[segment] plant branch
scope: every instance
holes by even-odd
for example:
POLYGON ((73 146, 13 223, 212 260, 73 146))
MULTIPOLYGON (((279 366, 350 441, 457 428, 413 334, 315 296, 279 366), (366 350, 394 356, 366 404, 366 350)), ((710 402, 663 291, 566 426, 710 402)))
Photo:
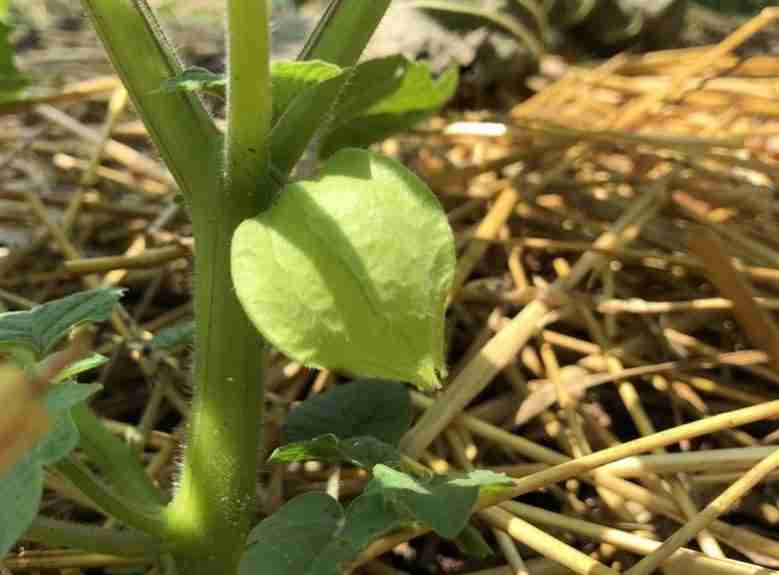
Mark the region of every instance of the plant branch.
POLYGON ((79 447, 86 453, 92 463, 96 465, 109 484, 122 496, 152 506, 164 503, 163 495, 151 481, 135 453, 129 446, 112 434, 86 405, 79 404, 70 411, 80 435, 79 447))
POLYGON ((272 113, 270 84, 268 15, 266 2, 253 0, 231 0, 227 2, 229 44, 228 49, 227 130, 225 153, 225 176, 232 193, 247 194, 257 194, 259 199, 267 203, 269 194, 258 193, 257 189, 259 182, 263 181, 269 164, 268 136, 270 131, 272 113))
POLYGON ((217 129, 197 96, 184 92, 164 93, 160 90, 163 82, 180 73, 182 68, 145 0, 81 0, 102 40, 112 62, 161 155, 188 200, 212 178, 210 173, 214 168, 214 157, 220 137, 217 129))
POLYGON ((168 530, 164 519, 162 506, 143 508, 125 500, 105 485, 84 466, 73 458, 69 457, 56 464, 54 468, 91 500, 106 514, 129 526, 162 538, 168 537, 168 530))
POLYGON ((299 55, 297 60, 322 60, 345 68, 352 66, 358 61, 378 25, 389 7, 391 0, 331 0, 331 2, 299 55))
POLYGON ((123 556, 143 556, 152 557, 170 551, 172 547, 170 543, 165 542, 141 532, 119 531, 67 521, 59 520, 43 517, 37 517, 24 536, 25 540, 43 543, 50 547, 64 547, 102 554, 113 554, 123 556))

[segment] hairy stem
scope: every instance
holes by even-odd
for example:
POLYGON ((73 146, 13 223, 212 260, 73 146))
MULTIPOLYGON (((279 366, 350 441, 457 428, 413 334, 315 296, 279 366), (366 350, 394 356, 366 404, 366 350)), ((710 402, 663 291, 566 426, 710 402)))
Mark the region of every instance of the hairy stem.
POLYGON ((218 130, 196 95, 183 92, 165 93, 160 90, 164 82, 182 71, 175 54, 166 40, 145 0, 81 0, 102 40, 114 67, 125 85, 137 111, 143 120, 155 144, 186 198, 191 198, 197 189, 210 180, 214 145, 218 143, 218 130))
POLYGON ((56 464, 54 468, 98 506, 103 512, 129 526, 150 534, 163 538, 167 536, 167 529, 163 514, 164 509, 161 505, 153 506, 141 506, 123 498, 106 486, 83 465, 70 456, 56 464))
POLYGON ((94 413, 83 403, 72 408, 71 413, 80 435, 79 446, 89 458, 92 463, 97 466, 102 475, 118 494, 146 505, 159 505, 164 503, 163 494, 150 480, 141 462, 132 448, 111 433, 94 413))
POLYGON ((138 556, 151 558, 171 550, 170 544, 141 532, 133 531, 119 531, 99 527, 43 517, 37 517, 22 539, 43 543, 51 547, 62 547, 103 554, 113 554, 123 556, 138 556))
POLYGON ((188 574, 236 573, 255 506, 256 477, 262 436, 263 414, 262 374, 264 350, 262 340, 246 316, 234 293, 230 268, 230 244, 235 228, 245 219, 255 216, 261 207, 268 205, 271 187, 268 175, 267 139, 270 122, 270 95, 267 3, 255 0, 230 0, 228 4, 229 56, 228 116, 223 180, 211 193, 195 199, 191 207, 197 250, 195 288, 196 344, 195 393, 190 424, 190 432, 179 489, 169 510, 169 519, 178 539, 185 542, 185 550, 178 557, 179 567, 188 574))
POLYGON ((251 196, 261 201, 268 200, 267 195, 258 190, 258 184, 264 180, 269 164, 268 138, 272 118, 270 87, 269 40, 267 2, 255 0, 231 0, 227 2, 228 18, 228 60, 229 80, 227 96, 227 132, 225 146, 225 167, 226 185, 225 192, 229 195, 237 194, 251 196))
POLYGON ((389 7, 391 0, 332 0, 322 18, 309 38, 297 60, 322 60, 343 67, 353 66, 359 59, 378 25, 389 7))

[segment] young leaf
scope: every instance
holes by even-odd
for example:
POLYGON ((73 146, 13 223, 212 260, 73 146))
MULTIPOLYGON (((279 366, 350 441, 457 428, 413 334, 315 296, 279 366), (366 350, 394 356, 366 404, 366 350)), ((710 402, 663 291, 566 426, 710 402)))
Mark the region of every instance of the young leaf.
MULTIPOLYGON (((403 82, 410 67, 415 66, 408 59, 400 55, 396 55, 368 60, 357 65, 344 92, 339 100, 335 115, 335 124, 342 124, 364 113, 381 102, 392 98, 403 82)), ((422 99, 425 95, 417 94, 422 99)))
POLYGON ((0 348, 22 345, 30 349, 38 360, 45 355, 67 335, 72 328, 82 324, 106 320, 123 293, 121 289, 96 289, 74 294, 70 296, 38 306, 28 311, 7 312, 0 314, 0 348))
POLYGON ((365 380, 338 386, 326 392, 309 398, 298 406, 291 410, 282 428, 282 434, 284 443, 305 441, 329 433, 341 439, 363 436, 371 436, 396 447, 411 423, 410 397, 404 385, 396 382, 384 382, 365 380))
POLYGON ((273 147, 272 155, 274 166, 284 173, 290 171, 319 129, 323 137, 320 154, 325 157, 344 147, 364 147, 381 140, 392 134, 409 128, 439 110, 454 94, 457 84, 457 73, 453 68, 435 82, 425 65, 411 62, 401 55, 365 61, 350 69, 341 69, 334 65, 316 61, 310 61, 275 64, 272 70, 274 118, 273 147))
POLYGON ((346 463, 367 469, 379 464, 384 464, 390 466, 399 466, 401 458, 399 452, 396 448, 370 436, 354 437, 347 439, 340 439, 330 433, 312 439, 285 445, 276 449, 270 456, 269 461, 275 463, 314 460, 337 464, 346 463))
MULTIPOLYGON (((273 116, 272 124, 276 123, 294 100, 302 96, 305 91, 341 74, 342 69, 335 65, 320 61, 278 61, 271 64, 271 76, 273 116)), ((213 72, 201 67, 192 67, 185 70, 180 74, 167 80, 161 87, 160 92, 167 93, 178 91, 191 92, 204 92, 225 99, 227 84, 226 75, 213 72)))
POLYGON ((321 154, 324 158, 344 147, 353 146, 364 147, 384 139, 390 135, 411 128, 420 121, 439 111, 456 91, 458 80, 456 69, 451 68, 437 80, 433 79, 428 68, 423 63, 412 63, 402 57, 395 56, 365 62, 358 66, 334 115, 334 121, 322 145, 321 154))
POLYGON ((223 74, 217 74, 201 67, 194 67, 184 70, 182 73, 167 80, 163 83, 160 89, 161 93, 170 93, 178 91, 191 92, 203 92, 225 99, 225 94, 227 81, 223 74))
POLYGON ((361 496, 353 502, 345 513, 340 504, 325 494, 311 493, 297 497, 282 507, 277 513, 263 521, 253 529, 248 539, 248 548, 241 561, 239 575, 255 575, 259 573, 294 575, 341 575, 345 563, 355 558, 374 539, 402 524, 402 519, 377 496, 361 496))
POLYGON ((341 150, 324 164, 320 179, 289 184, 272 207, 240 225, 233 236, 231 266, 236 293, 253 324, 275 347, 304 364, 335 370, 343 370, 361 377, 410 381, 425 391, 437 388, 444 373, 444 323, 445 301, 452 282, 455 260, 453 235, 439 201, 415 175, 397 162, 363 150, 341 150))
MULTIPOLYGON (((349 146, 367 146, 399 131, 406 130, 438 110, 453 96, 457 85, 457 72, 452 68, 436 81, 424 64, 414 63, 402 56, 392 56, 367 61, 347 70, 319 60, 286 62, 275 62, 271 68, 273 119, 272 157, 274 168, 287 174, 294 166, 317 131, 321 129, 325 139, 321 151, 323 156, 328 156, 341 148, 349 146)), ((202 91, 225 98, 226 76, 201 68, 191 68, 166 81, 161 88, 161 92, 184 91, 202 91)))
MULTIPOLYGON (((348 73, 340 73, 326 81, 316 83, 302 90, 297 96, 290 100, 273 127, 271 135, 271 156, 273 166, 283 174, 289 173, 295 166, 305 151, 310 142, 317 132, 332 117, 332 110, 348 78, 348 73)), ((286 103, 282 99, 281 106, 286 103)), ((306 61, 303 65, 310 64, 306 61)))
POLYGON ((397 505, 417 520, 429 526, 441 536, 450 539, 455 538, 466 526, 481 486, 507 485, 512 484, 512 480, 504 475, 482 470, 475 471, 462 475, 436 476, 429 480, 422 480, 381 464, 373 468, 374 480, 368 490, 382 493, 387 500, 397 505))
POLYGON ((310 106, 317 101, 316 97, 316 88, 323 83, 340 75, 344 72, 339 66, 325 62, 313 60, 309 61, 281 61, 273 63, 271 70, 273 118, 272 123, 274 127, 278 121, 293 103, 298 106, 297 101, 306 101, 306 105, 310 106))

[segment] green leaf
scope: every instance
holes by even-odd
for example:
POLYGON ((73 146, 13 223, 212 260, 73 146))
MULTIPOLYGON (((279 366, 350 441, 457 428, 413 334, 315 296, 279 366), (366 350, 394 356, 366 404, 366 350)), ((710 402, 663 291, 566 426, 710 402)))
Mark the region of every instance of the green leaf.
POLYGON ((161 350, 171 349, 179 346, 190 345, 194 342, 195 328, 193 321, 186 321, 175 325, 163 330, 154 337, 151 342, 152 349, 161 350))
POLYGON ((108 318, 111 312, 123 293, 121 289, 97 289, 79 293, 35 307, 32 310, 0 313, 0 348, 22 345, 32 350, 38 360, 42 358, 68 334, 71 329, 81 324, 102 321, 108 318))
POLYGON ((44 401, 45 406, 52 412, 57 412, 67 410, 84 401, 102 389, 101 384, 79 384, 71 382, 65 382, 49 386, 44 401))
MULTIPOLYGON (((332 110, 348 78, 348 73, 339 73, 327 81, 317 82, 305 86, 297 96, 285 102, 282 95, 280 106, 287 104, 271 131, 271 156, 273 166, 284 174, 290 173, 319 129, 332 117, 332 110)), ((313 64, 325 66, 324 62, 313 64)), ((310 65, 309 61, 301 64, 310 65)))
MULTIPOLYGON (((344 92, 339 100, 335 114, 337 123, 342 124, 364 113, 384 101, 391 100, 402 84, 406 75, 410 68, 417 66, 401 55, 396 55, 368 60, 357 65, 344 92)), ((427 96, 419 94, 420 99, 427 96)), ((427 69, 421 64, 421 70, 427 69)))
POLYGON ((397 509, 387 503, 384 497, 378 493, 365 493, 353 501, 347 509, 346 520, 340 536, 347 539, 359 552, 374 540, 392 530, 409 523, 405 517, 398 513, 397 509))
POLYGON ((160 88, 160 92, 165 93, 171 93, 179 91, 188 92, 204 92, 224 99, 225 95, 227 82, 224 74, 218 74, 204 68, 198 67, 192 67, 185 70, 179 74, 165 81, 160 88))
MULTIPOLYGON (((329 117, 332 108, 347 78, 347 73, 338 66, 320 61, 284 61, 274 62, 271 67, 272 113, 272 146, 271 155, 274 167, 285 174, 293 168, 322 122, 329 117)), ((190 68, 177 76, 166 81, 161 88, 161 92, 186 91, 206 92, 224 98, 227 82, 224 74, 217 74, 203 68, 190 68)))
POLYGON ((280 463, 313 460, 336 464, 346 463, 367 469, 381 463, 392 466, 400 465, 401 456, 396 448, 370 436, 354 437, 347 439, 341 439, 331 434, 327 434, 312 439, 288 444, 278 448, 270 455, 269 462, 280 463))
POLYGON ((369 61, 358 66, 334 115, 334 121, 322 146, 321 153, 325 158, 343 147, 352 146, 366 147, 395 133, 410 129, 422 120, 438 112, 455 93, 458 81, 457 69, 451 68, 437 80, 433 79, 428 68, 423 63, 413 63, 401 57, 396 56, 369 61))
POLYGON ((79 384, 69 382, 51 385, 43 401, 46 408, 51 414, 53 419, 53 424, 52 428, 31 451, 31 457, 41 465, 51 464, 63 458, 78 445, 79 433, 70 413, 71 408, 85 401, 100 390, 102 386, 98 384, 79 384))
POLYGON ((409 427, 411 419, 410 397, 404 385, 394 382, 366 380, 358 381, 335 387, 324 393, 313 396, 291 410, 282 428, 282 434, 284 443, 305 441, 329 433, 341 439, 363 436, 372 436, 388 444, 397 446, 400 440, 409 427))
POLYGON ((109 359, 100 354, 94 353, 89 356, 79 360, 71 364, 58 373, 56 377, 52 381, 53 384, 57 384, 69 380, 82 373, 96 368, 105 364, 109 359))
POLYGON ((239 575, 255 575, 259 573, 293 575, 342 575, 344 563, 355 559, 371 541, 402 524, 402 519, 377 496, 362 496, 356 499, 345 512, 339 503, 323 493, 311 493, 297 497, 282 507, 277 513, 263 521, 253 529, 248 539, 248 548, 241 561, 239 575))
POLYGON ((30 451, 32 459, 42 466, 55 463, 63 458, 76 448, 79 442, 79 432, 68 410, 57 414, 53 419, 52 430, 44 436, 38 444, 30 451))
POLYGON ((0 506, 3 510, 3 518, 0 522, 0 556, 4 556, 24 533, 37 515, 43 491, 43 472, 40 465, 28 453, 4 475, 0 476, 0 506))
POLYGON ((338 502, 326 495, 319 493, 311 493, 296 498, 283 506, 279 511, 256 526, 249 535, 248 542, 249 547, 242 560, 239 571, 239 575, 255 575, 259 573, 294 575, 313 572, 308 570, 318 556, 330 544, 344 519, 343 510, 338 502))
POLYGON ((479 470, 460 475, 435 476, 428 480, 418 479, 390 467, 380 464, 373 468, 375 487, 369 487, 373 492, 379 488, 387 500, 397 505, 417 520, 429 526, 441 536, 450 539, 455 538, 467 525, 481 486, 508 485, 514 483, 507 476, 484 470, 479 470))
POLYGON ((280 61, 272 63, 271 72, 273 119, 272 124, 275 125, 288 109, 293 105, 298 106, 305 101, 305 106, 311 106, 316 100, 316 94, 318 87, 323 83, 339 76, 345 71, 338 66, 322 61, 312 60, 310 61, 280 61))
POLYGON ((448 221, 438 201, 421 180, 396 161, 366 151, 349 149, 340 151, 324 164, 320 179, 289 184, 272 207, 239 226, 232 240, 231 266, 236 293, 251 321, 272 345, 303 364, 334 370, 343 370, 360 377, 408 381, 427 391, 438 387, 446 370, 444 362, 444 305, 451 286, 455 264, 454 240, 448 221))
MULTIPOLYGON (((274 168, 285 174, 291 171, 316 133, 321 129, 326 139, 321 152, 328 157, 338 149, 349 146, 367 146, 399 131, 406 130, 440 109, 454 94, 457 84, 457 73, 453 68, 435 82, 425 65, 411 62, 401 55, 365 61, 353 68, 344 69, 330 63, 316 60, 272 63, 271 75, 273 115, 272 154, 274 168)), ((203 68, 191 68, 163 83, 160 91, 166 93, 177 91, 202 91, 225 98, 226 77, 203 68)))
POLYGON ((11 28, 6 22, 5 14, 7 9, 7 4, 0 4, 0 102, 6 101, 15 97, 28 83, 27 78, 19 72, 14 63, 14 54, 13 49, 9 41, 9 36, 11 32, 11 28))

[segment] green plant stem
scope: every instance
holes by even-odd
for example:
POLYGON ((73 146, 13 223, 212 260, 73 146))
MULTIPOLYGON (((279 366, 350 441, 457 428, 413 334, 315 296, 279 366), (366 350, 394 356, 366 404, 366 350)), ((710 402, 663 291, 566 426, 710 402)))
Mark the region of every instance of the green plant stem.
POLYGON ((172 548, 171 544, 141 532, 131 531, 119 531, 67 521, 59 520, 43 517, 37 517, 24 536, 25 540, 43 543, 50 547, 65 547, 90 552, 105 554, 113 554, 123 556, 136 556, 152 558, 160 554, 170 552, 172 548))
POLYGON ((129 526, 162 538, 166 538, 168 534, 167 524, 163 514, 164 508, 160 506, 150 507, 140 506, 123 498, 114 492, 90 472, 88 468, 71 457, 69 457, 56 464, 54 468, 98 506, 103 512, 129 526))
POLYGON ((307 41, 297 60, 322 60, 345 68, 352 66, 357 62, 388 8, 392 0, 332 0, 325 13, 307 41))
POLYGON ((229 266, 229 246, 234 229, 244 219, 256 213, 256 204, 245 196, 242 202, 219 203, 219 194, 215 194, 194 205, 193 216, 194 232, 197 239, 197 272, 195 277, 196 347, 195 391, 191 413, 189 435, 179 488, 169 509, 171 526, 179 538, 186 540, 193 563, 187 564, 185 572, 191 575, 235 572, 254 508, 256 475, 260 450, 263 420, 262 393, 263 343, 234 295, 229 266))
POLYGON ((195 386, 189 435, 179 489, 169 510, 170 526, 187 547, 177 560, 180 570, 190 575, 236 574, 255 506, 256 478, 262 436, 263 416, 262 374, 264 350, 262 341, 234 294, 230 269, 230 244, 235 228, 244 220, 256 215, 260 207, 269 203, 271 189, 267 159, 267 135, 270 123, 270 88, 267 47, 268 21, 265 1, 229 0, 228 5, 229 54, 228 121, 225 151, 226 161, 223 182, 210 193, 197 197, 191 207, 197 250, 194 303, 196 319, 196 353, 195 386))
POLYGON ((270 86, 268 10, 266 2, 254 0, 229 0, 227 4, 228 22, 228 69, 229 79, 227 91, 227 130, 225 150, 225 177, 229 194, 245 194, 254 195, 261 200, 267 200, 266 194, 258 193, 257 187, 265 178, 269 163, 268 137, 272 116, 270 86))
POLYGON ((159 505, 165 503, 163 495, 151 481, 136 454, 129 446, 114 435, 86 405, 80 403, 70 411, 80 436, 79 446, 98 468, 103 476, 116 492, 122 496, 145 505, 159 505))
POLYGON ((214 150, 219 140, 219 132, 197 96, 187 92, 162 93, 161 87, 165 81, 181 72, 182 68, 145 0, 81 0, 102 40, 112 62, 161 155, 187 199, 191 198, 196 190, 212 179, 214 150))

